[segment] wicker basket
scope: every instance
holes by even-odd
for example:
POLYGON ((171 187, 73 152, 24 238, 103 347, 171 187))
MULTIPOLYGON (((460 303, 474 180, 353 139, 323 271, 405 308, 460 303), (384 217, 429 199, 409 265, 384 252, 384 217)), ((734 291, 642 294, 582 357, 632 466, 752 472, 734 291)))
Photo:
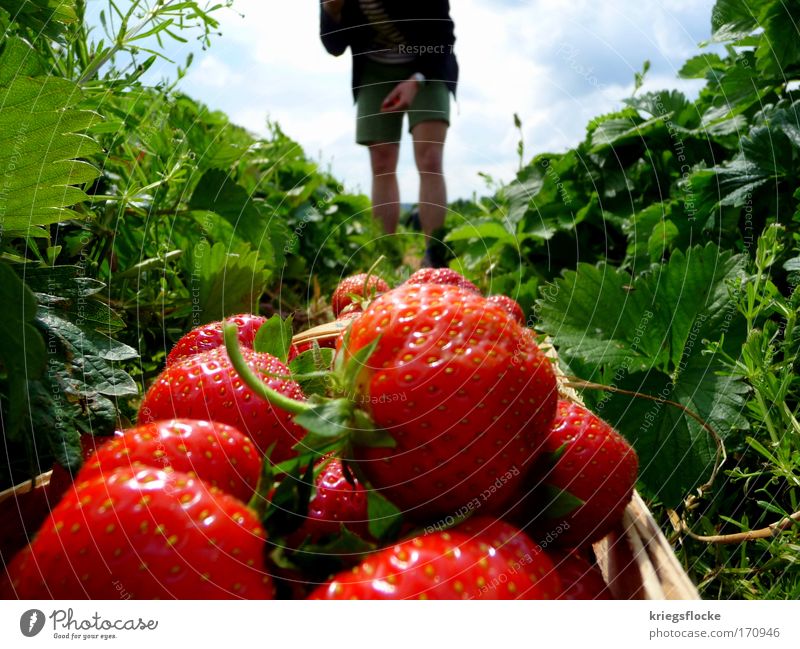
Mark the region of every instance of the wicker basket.
MULTIPOLYGON (((600 541, 594 544, 596 559, 611 592, 616 599, 700 599, 698 592, 678 561, 672 549, 639 494, 635 491, 618 528, 600 541)), ((0 566, 8 562, 13 553, 22 548, 43 522, 57 498, 57 494, 48 494, 51 471, 35 479, 0 492, 0 520, 4 521, 0 534, 0 566)), ((333 341, 349 322, 325 324, 303 332, 294 337, 293 342, 300 343, 316 340, 324 344, 333 341)), ((560 371, 558 364, 554 363, 561 397, 581 404, 581 397, 566 385, 566 378, 560 371)), ((547 356, 557 362, 556 350, 546 341, 541 347, 547 356)))

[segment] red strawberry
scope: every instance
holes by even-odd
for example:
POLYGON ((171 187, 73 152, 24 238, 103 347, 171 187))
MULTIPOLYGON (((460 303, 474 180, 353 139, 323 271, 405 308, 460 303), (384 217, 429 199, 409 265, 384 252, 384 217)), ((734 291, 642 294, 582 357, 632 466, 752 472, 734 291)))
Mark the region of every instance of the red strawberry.
MULTIPOLYGON (((167 368, 183 359, 196 354, 212 350, 224 345, 222 330, 222 322, 212 322, 193 329, 180 338, 168 355, 166 362, 167 368)), ((258 315, 246 314, 240 314, 226 319, 237 324, 239 335, 239 341, 242 346, 252 349, 258 329, 266 322, 266 318, 258 315)))
POLYGON ((378 276, 374 275, 370 275, 367 281, 367 274, 363 273, 346 278, 339 283, 332 296, 331 303, 334 316, 338 317, 344 310, 349 305, 353 304, 353 295, 364 298, 373 294, 381 294, 391 289, 386 282, 378 276))
POLYGON ((46 597, 56 599, 117 599, 122 596, 139 599, 170 598, 185 599, 272 598, 272 582, 264 567, 265 533, 253 514, 238 500, 185 474, 163 472, 149 467, 134 471, 123 468, 76 484, 57 507, 31 544, 30 551, 19 554, 9 568, 10 585, 17 597, 23 599, 46 597))
POLYGON ((524 563, 492 543, 492 530, 485 535, 466 533, 459 528, 442 532, 436 532, 408 540, 369 556, 351 571, 341 573, 312 593, 310 599, 548 599, 558 596, 561 587, 551 562, 544 552, 537 551, 524 563))
MULTIPOLYGON (((540 528, 559 529, 557 540, 559 545, 574 546, 585 545, 604 537, 621 518, 624 510, 631 497, 637 476, 638 460, 636 453, 623 437, 608 424, 582 406, 566 401, 559 401, 555 420, 546 442, 546 451, 550 456, 544 475, 535 477, 537 482, 542 481, 551 487, 568 493, 583 502, 569 512, 537 521, 540 528)), ((542 506, 552 505, 552 491, 544 492, 540 489, 533 489, 534 497, 524 500, 524 508, 538 514, 542 506)), ((544 456, 541 461, 546 462, 549 456, 544 456)))
MULTIPOLYGON (((292 446, 304 436, 304 431, 293 422, 292 415, 271 405, 257 396, 244 384, 231 364, 225 348, 221 347, 183 360, 165 369, 151 386, 143 399, 139 412, 139 423, 144 424, 163 419, 183 418, 215 421, 233 426, 250 437, 263 455, 274 442, 275 448, 270 460, 280 462, 293 456, 292 446)), ((248 366, 257 373, 289 375, 289 369, 272 355, 243 348, 242 353, 248 366)), ((264 376, 265 385, 295 400, 305 400, 304 394, 296 382, 286 379, 264 376)))
POLYGON ((467 534, 474 539, 480 540, 508 556, 517 569, 527 575, 531 583, 536 583, 536 587, 542 596, 536 599, 554 599, 563 591, 562 582, 553 564, 551 555, 547 553, 526 534, 508 522, 486 516, 473 516, 457 526, 455 530, 467 534))
POLYGON ((179 471, 200 479, 246 502, 253 494, 260 474, 261 459, 251 440, 234 427, 219 423, 197 420, 177 419, 159 421, 125 430, 122 436, 117 437, 101 446, 80 471, 77 480, 86 480, 98 475, 103 475, 119 467, 129 467, 135 469, 148 466, 167 471, 179 471))
POLYGON ((343 524, 352 532, 365 539, 369 537, 368 526, 367 493, 357 480, 352 484, 345 478, 341 461, 336 458, 320 462, 322 469, 315 481, 316 492, 309 504, 308 517, 299 530, 293 533, 289 541, 289 545, 298 546, 307 539, 312 543, 318 543, 327 537, 337 535, 343 524))
POLYGON ((448 268, 422 268, 415 272, 406 280, 405 284, 419 285, 420 284, 433 284, 457 286, 464 289, 480 294, 479 288, 456 271, 448 268))
POLYGON ((521 483, 529 461, 537 454, 551 424, 557 398, 554 374, 549 361, 504 310, 473 292, 452 286, 406 284, 376 299, 353 325, 346 357, 380 337, 376 349, 358 376, 355 399, 367 409, 378 427, 387 430, 395 440, 395 448, 356 448, 356 456, 371 483, 414 519, 450 515, 475 502, 484 506, 491 500, 489 511, 496 511, 521 483))
POLYGON ((489 301, 497 304, 511 315, 519 324, 524 326, 526 325, 526 321, 524 313, 520 305, 513 299, 505 295, 492 295, 487 298, 489 301))
POLYGON ((599 568, 591 564, 575 551, 563 552, 565 551, 550 553, 563 586, 563 590, 558 599, 569 600, 612 599, 599 568))

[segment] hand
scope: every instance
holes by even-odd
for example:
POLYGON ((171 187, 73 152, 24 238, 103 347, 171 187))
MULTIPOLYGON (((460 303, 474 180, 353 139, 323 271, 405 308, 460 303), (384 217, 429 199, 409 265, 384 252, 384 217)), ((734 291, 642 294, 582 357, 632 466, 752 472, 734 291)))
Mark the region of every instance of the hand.
POLYGON ((340 19, 345 0, 320 0, 321 5, 324 11, 330 16, 335 19, 340 19))
POLYGON ((390 112, 406 110, 411 106, 417 94, 419 87, 418 82, 412 78, 399 83, 387 96, 383 102, 381 108, 381 112, 390 112))

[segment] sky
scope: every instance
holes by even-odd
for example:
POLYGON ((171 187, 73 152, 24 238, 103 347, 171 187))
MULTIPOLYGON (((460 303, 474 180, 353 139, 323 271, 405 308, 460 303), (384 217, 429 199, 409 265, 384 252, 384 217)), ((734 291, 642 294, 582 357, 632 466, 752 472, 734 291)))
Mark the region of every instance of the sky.
MULTIPOLYGON (((456 25, 456 52, 461 70, 458 99, 451 107, 452 121, 445 152, 445 171, 450 199, 467 198, 488 192, 480 171, 500 181, 512 180, 518 165, 517 144, 519 137, 512 116, 517 112, 522 122, 526 160, 543 151, 560 152, 582 140, 589 118, 617 109, 633 89, 633 78, 646 58, 652 63, 644 89, 677 88, 694 95, 702 83, 677 79, 677 73, 685 59, 699 52, 698 44, 709 37, 712 0, 453 0, 450 11, 456 25)), ((226 111, 232 121, 256 133, 266 133, 266 119, 274 120, 314 158, 339 177, 349 191, 368 191, 370 184, 368 152, 355 143, 355 115, 350 86, 351 56, 330 57, 318 37, 318 0, 234 0, 232 9, 218 12, 221 36, 215 37, 209 50, 202 51, 195 43, 169 46, 168 55, 181 62, 192 48, 196 59, 178 88, 214 109, 226 111)), ((415 202, 419 184, 408 133, 404 134, 398 171, 402 202, 415 202)), ((174 76, 174 66, 164 61, 151 71, 151 76, 174 76)), ((89 0, 90 8, 106 5, 102 0, 89 0)))

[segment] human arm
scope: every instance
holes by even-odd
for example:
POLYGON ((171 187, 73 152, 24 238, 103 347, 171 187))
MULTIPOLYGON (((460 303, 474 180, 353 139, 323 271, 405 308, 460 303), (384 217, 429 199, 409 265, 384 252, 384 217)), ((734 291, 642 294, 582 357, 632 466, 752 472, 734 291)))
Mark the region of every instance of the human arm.
POLYGON ((401 82, 390 92, 384 100, 381 107, 381 112, 389 112, 406 110, 411 106, 424 80, 424 76, 416 72, 412 77, 401 82))
POLYGON ((350 43, 348 38, 349 30, 342 27, 345 3, 345 0, 320 0, 320 35, 324 46, 329 53, 335 56, 341 55, 347 48, 350 43))

